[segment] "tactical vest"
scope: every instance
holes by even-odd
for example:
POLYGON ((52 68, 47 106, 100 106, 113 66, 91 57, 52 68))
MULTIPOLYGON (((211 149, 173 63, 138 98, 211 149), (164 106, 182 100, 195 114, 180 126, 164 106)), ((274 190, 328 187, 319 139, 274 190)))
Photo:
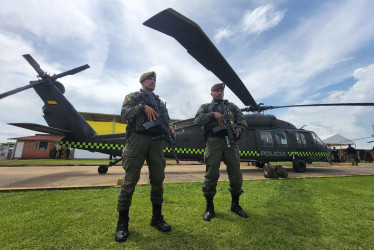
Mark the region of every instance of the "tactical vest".
MULTIPOLYGON (((129 121, 130 126, 129 130, 132 132, 157 136, 162 134, 160 127, 161 126, 156 126, 148 129, 148 130, 145 129, 143 125, 145 122, 149 121, 147 116, 145 112, 142 112, 142 113, 136 116, 136 117, 129 121)), ((165 104, 161 101, 157 95, 155 95, 155 99, 159 110, 162 110, 167 109, 166 108, 165 104)), ((137 105, 141 103, 139 96, 141 92, 140 91, 136 92, 135 91, 136 96, 134 96, 136 104, 137 105)))
MULTIPOLYGON (((210 122, 204 125, 204 130, 205 136, 206 138, 213 137, 223 137, 227 136, 227 130, 219 131, 221 132, 216 133, 212 132, 213 128, 219 126, 218 122, 216 119, 212 119, 210 122)), ((212 103, 208 104, 207 109, 207 113, 216 112, 223 114, 225 112, 222 110, 220 110, 220 105, 217 103, 212 103)), ((230 106, 227 100, 225 100, 225 105, 224 105, 228 116, 229 116, 231 120, 235 121, 234 113, 233 112, 231 104, 230 106)))

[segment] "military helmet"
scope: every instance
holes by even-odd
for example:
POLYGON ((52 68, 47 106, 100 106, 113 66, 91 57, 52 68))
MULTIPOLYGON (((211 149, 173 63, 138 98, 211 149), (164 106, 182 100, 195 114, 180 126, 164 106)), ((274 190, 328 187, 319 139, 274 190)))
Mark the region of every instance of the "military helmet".
POLYGON ((156 73, 153 71, 149 72, 147 72, 142 74, 140 77, 139 82, 141 83, 148 78, 152 77, 156 78, 156 73))

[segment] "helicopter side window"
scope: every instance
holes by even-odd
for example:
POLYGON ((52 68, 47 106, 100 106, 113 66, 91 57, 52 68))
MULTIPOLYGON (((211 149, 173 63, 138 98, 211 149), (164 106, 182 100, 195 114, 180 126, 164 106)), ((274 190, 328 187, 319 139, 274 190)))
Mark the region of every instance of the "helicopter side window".
POLYGON ((301 138, 301 142, 303 146, 306 146, 306 139, 304 134, 302 133, 300 134, 301 138))
POLYGON ((304 134, 296 132, 295 133, 296 139, 298 146, 305 147, 306 147, 306 140, 304 134))
POLYGON ((274 133, 275 137, 278 147, 287 147, 287 138, 285 133, 283 132, 276 132, 274 133))
POLYGON ((271 133, 267 131, 260 131, 260 135, 263 146, 264 147, 273 147, 273 139, 271 133))

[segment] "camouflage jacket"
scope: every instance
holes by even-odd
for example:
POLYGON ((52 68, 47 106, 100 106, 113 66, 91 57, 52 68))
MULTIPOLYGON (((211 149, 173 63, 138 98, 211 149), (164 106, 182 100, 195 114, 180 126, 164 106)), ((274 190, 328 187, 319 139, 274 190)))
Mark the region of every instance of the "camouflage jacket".
MULTIPOLYGON (((128 123, 128 127, 130 123, 134 123, 133 133, 135 131, 145 131, 143 124, 148 121, 147 114, 146 116, 145 109, 145 103, 144 103, 140 100, 139 96, 143 91, 142 89, 139 91, 131 93, 126 96, 122 106, 121 113, 121 118, 128 123)), ((156 102, 161 103, 159 104, 164 106, 163 107, 167 110, 165 105, 159 97, 159 96, 154 94, 155 96, 156 102)), ((158 127, 155 127, 148 130, 152 133, 156 133, 160 132, 158 127)))
MULTIPOLYGON (((203 126, 208 130, 209 130, 217 126, 218 126, 218 122, 215 118, 214 112, 219 112, 218 106, 217 102, 212 101, 211 103, 204 104, 200 106, 195 116, 195 123, 199 125, 203 126)), ((245 117, 242 113, 240 109, 234 104, 228 101, 228 105, 225 105, 227 112, 228 115, 233 122, 237 125, 237 129, 240 134, 241 134, 242 130, 246 128, 247 126, 246 118, 245 117)))

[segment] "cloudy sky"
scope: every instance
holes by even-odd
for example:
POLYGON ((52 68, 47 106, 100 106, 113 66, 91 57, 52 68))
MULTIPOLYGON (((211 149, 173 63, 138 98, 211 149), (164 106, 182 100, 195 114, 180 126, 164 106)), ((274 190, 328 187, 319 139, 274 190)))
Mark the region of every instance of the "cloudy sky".
MULTIPOLYGON (((373 102, 374 90, 374 18, 372 13, 374 2, 370 0, 272 0, 195 0, 185 1, 167 0, 153 1, 139 0, 135 1, 115 0, 37 0, 33 1, 23 0, 12 1, 0 0, 0 93, 25 85, 36 78, 36 73, 23 58, 22 54, 31 54, 48 74, 59 73, 87 63, 92 67, 76 75, 61 78, 66 90, 65 95, 78 111, 114 114, 119 114, 124 96, 140 88, 139 77, 143 72, 154 70, 158 73, 156 92, 166 101, 172 118, 192 118, 201 104, 211 101, 209 88, 213 84, 220 80, 193 59, 176 40, 142 25, 148 18, 165 9, 170 7, 193 20, 204 30, 245 84, 257 102, 273 105, 344 102, 373 102)), ((300 127, 314 131, 321 137, 338 133, 350 139, 372 136, 374 107, 337 107, 333 108, 317 107, 288 109, 266 112, 300 127)), ((33 90, 29 89, 0 101, 0 142, 5 142, 8 138, 31 135, 35 132, 9 126, 8 122, 28 122, 47 125, 42 116, 42 102, 33 90)), ((228 89, 225 97, 239 106, 244 106, 228 89)), ((358 148, 372 148, 367 139, 356 141, 358 148)))

